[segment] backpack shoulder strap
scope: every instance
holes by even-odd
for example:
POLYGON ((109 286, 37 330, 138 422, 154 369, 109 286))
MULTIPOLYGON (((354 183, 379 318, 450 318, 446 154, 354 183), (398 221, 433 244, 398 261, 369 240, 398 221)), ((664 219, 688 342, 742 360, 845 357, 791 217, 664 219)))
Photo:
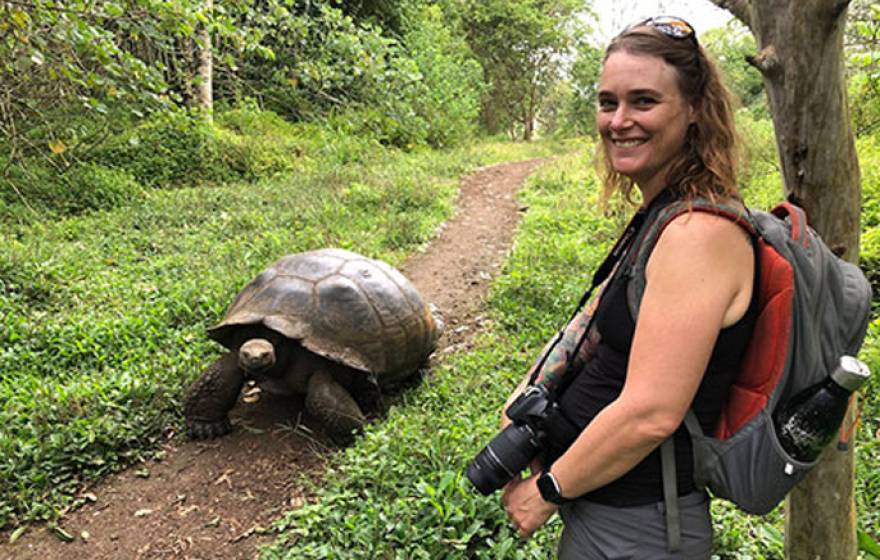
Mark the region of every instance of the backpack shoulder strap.
POLYGON ((672 221, 684 213, 693 212, 704 212, 714 214, 728 219, 739 225, 753 238, 757 235, 757 229, 748 211, 728 205, 718 204, 699 198, 691 201, 676 201, 656 209, 647 216, 645 225, 633 243, 632 248, 623 264, 623 273, 628 276, 627 291, 627 300, 630 312, 634 322, 638 317, 639 307, 646 285, 646 267, 651 253, 664 230, 672 221))

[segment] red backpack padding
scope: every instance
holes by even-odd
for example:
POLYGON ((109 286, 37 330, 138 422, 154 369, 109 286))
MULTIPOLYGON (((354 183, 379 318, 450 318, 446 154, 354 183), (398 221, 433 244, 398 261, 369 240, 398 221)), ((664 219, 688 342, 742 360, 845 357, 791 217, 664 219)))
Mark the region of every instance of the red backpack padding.
POLYGON ((726 440, 767 406, 772 392, 779 382, 784 371, 786 354, 785 349, 789 342, 792 318, 791 314, 794 289, 794 274, 791 265, 763 240, 758 237, 757 244, 758 271, 760 269, 758 303, 758 313, 751 338, 736 378, 730 389, 727 401, 721 412, 715 435, 717 439, 726 440))

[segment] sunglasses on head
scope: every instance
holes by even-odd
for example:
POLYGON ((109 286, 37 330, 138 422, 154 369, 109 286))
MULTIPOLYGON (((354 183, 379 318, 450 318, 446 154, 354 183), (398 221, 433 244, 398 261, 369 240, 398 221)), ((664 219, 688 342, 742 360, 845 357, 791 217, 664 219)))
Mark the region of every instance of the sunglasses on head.
POLYGON ((694 28, 686 21, 680 18, 673 16, 658 16, 651 17, 629 26, 628 29, 645 26, 651 27, 666 36, 673 39, 691 39, 696 44, 696 36, 694 28))

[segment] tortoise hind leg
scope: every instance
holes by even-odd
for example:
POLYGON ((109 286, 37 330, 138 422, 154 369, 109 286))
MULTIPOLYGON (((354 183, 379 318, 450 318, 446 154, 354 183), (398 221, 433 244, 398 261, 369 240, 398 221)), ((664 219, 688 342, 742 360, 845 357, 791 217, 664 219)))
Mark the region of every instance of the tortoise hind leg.
POLYGON ((309 378, 305 404, 307 412, 319 419, 332 439, 339 444, 346 444, 352 441, 354 433, 360 431, 365 423, 365 418, 360 408, 349 392, 333 378, 331 374, 323 370, 317 370, 309 378))
POLYGON ((228 352, 209 366, 189 389, 185 399, 184 413, 187 423, 189 436, 193 439, 208 439, 224 435, 231 430, 231 425, 227 414, 235 404, 245 379, 244 373, 237 363, 237 353, 228 352))

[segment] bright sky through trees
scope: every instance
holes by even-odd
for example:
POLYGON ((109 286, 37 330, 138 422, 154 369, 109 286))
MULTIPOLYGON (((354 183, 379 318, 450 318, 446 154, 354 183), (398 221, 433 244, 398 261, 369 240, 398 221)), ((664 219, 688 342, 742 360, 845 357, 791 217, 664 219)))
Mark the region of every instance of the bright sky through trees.
POLYGON ((675 15, 683 18, 693 25, 697 31, 698 36, 709 29, 723 25, 732 17, 727 11, 718 8, 707 0, 594 0, 593 6, 598 18, 598 28, 595 35, 601 46, 605 45, 612 37, 627 25, 640 19, 658 15, 675 15))

